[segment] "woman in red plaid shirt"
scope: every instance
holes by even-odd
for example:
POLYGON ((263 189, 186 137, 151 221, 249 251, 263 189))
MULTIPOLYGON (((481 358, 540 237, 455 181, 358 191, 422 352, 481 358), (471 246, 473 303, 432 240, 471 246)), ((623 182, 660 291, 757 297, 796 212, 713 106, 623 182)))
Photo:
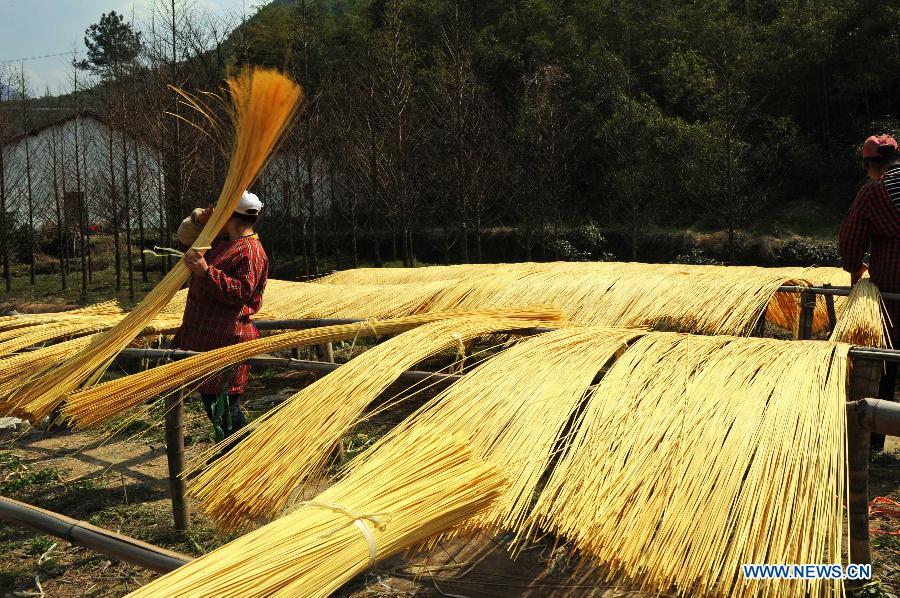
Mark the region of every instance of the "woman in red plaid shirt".
MULTIPOLYGON (((900 293, 900 152, 897 141, 889 135, 870 136, 863 145, 863 165, 870 180, 859 191, 839 232, 838 245, 844 268, 851 274, 851 284, 855 284, 868 270, 872 280, 882 293, 900 293), (870 264, 863 262, 867 251, 870 255, 870 264)), ((885 301, 886 310, 890 320, 889 328, 891 341, 894 348, 900 348, 900 302, 885 301)), ((893 400, 896 382, 897 363, 888 363, 882 378, 879 393, 880 398, 893 400)), ((884 436, 873 434, 871 444, 872 450, 882 450, 884 445, 884 436)))
MULTIPOLYGON (((268 258, 253 227, 263 206, 256 195, 245 191, 234 213, 204 256, 194 250, 187 250, 184 261, 193 274, 190 285, 182 323, 174 338, 174 347, 187 350, 206 351, 257 338, 259 334, 250 317, 260 309, 267 279, 268 258)), ((228 437, 246 423, 240 408, 240 396, 245 390, 249 375, 249 365, 243 364, 203 382, 199 388, 206 412, 220 437, 228 437)), ((195 210, 178 228, 178 241, 189 247, 197 237, 211 214, 212 208, 195 210)))

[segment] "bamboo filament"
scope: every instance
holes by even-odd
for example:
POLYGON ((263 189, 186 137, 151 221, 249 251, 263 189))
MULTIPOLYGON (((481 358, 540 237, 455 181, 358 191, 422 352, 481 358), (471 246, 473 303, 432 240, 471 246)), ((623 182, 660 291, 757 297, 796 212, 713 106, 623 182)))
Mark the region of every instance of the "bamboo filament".
MULTIPOLYGON (((299 86, 275 71, 259 69, 246 69, 227 83, 230 94, 230 114, 235 131, 231 157, 224 185, 212 214, 193 246, 199 250, 209 246, 233 213, 243 191, 250 186, 274 149, 295 111, 302 94, 299 86)), ((180 259, 162 281, 129 313, 116 326, 99 336, 87 347, 64 363, 24 386, 15 396, 15 401, 28 406, 28 417, 33 421, 40 420, 73 391, 110 362, 120 350, 127 346, 166 305, 190 277, 190 271, 180 259)), ((203 106, 193 103, 201 112, 203 106)), ((211 120, 213 115, 203 113, 211 120)))
POLYGON ((559 313, 552 309, 522 308, 523 309, 491 310, 427 314, 381 321, 377 320, 282 333, 216 349, 84 389, 69 396, 62 412, 80 428, 89 427, 136 406, 153 397, 198 381, 254 356, 299 347, 375 336, 396 334, 436 320, 462 317, 513 318, 527 321, 530 327, 538 323, 552 323, 558 321, 559 313))
POLYGON ((810 341, 793 342, 651 333, 639 340, 616 361, 591 395, 571 445, 552 473, 536 504, 533 525, 566 536, 582 554, 607 567, 610 576, 623 574, 650 591, 689 595, 768 596, 820 595, 825 590, 840 593, 840 581, 806 580, 748 581, 740 574, 743 563, 841 563, 842 512, 847 496, 845 404, 849 345, 810 341))
POLYGON ((840 316, 830 337, 832 341, 841 342, 862 346, 886 348, 891 346, 890 336, 887 331, 881 295, 876 285, 868 278, 863 278, 854 285, 845 307, 840 316))
MULTIPOLYGON (((644 331, 596 328, 565 328, 526 339, 491 358, 429 401, 377 442, 372 451, 381 445, 407 442, 403 437, 423 427, 451 431, 466 438, 476 455, 497 467, 512 483, 492 507, 469 524, 491 530, 520 530, 528 515, 540 483, 563 440, 564 431, 585 398, 585 392, 602 368, 642 335, 644 331)), ((350 463, 351 472, 356 463, 366 466, 367 452, 350 463)))
POLYGON ((505 484, 505 479, 499 471, 475 457, 470 449, 443 430, 425 430, 410 438, 410 444, 396 445, 372 455, 363 466, 289 514, 211 552, 129 594, 131 598, 154 597, 234 596, 253 597, 285 596, 327 597, 375 561, 389 557, 439 534, 449 532, 490 505, 505 484))
MULTIPOLYGON (((547 321, 545 312, 536 312, 529 317, 505 318, 472 317, 438 321, 397 336, 369 350, 305 388, 255 422, 252 431, 236 446, 189 482, 188 492, 199 500, 198 506, 222 527, 232 530, 258 517, 273 517, 283 510, 297 490, 321 475, 333 450, 347 431, 357 423, 365 408, 392 384, 405 371, 424 359, 456 346, 458 335, 464 342, 490 333, 534 326, 536 319, 547 321)), ((224 442, 212 450, 220 450, 229 443, 224 442)), ((203 468, 202 460, 193 469, 203 468)))

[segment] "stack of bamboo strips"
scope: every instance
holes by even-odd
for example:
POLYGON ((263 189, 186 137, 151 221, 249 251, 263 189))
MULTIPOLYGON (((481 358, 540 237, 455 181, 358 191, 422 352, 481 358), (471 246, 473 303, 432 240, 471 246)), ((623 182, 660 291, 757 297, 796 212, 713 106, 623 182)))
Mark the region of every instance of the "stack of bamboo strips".
POLYGON ((243 596, 328 597, 349 580, 375 563, 437 535, 451 531, 490 505, 504 486, 506 480, 496 469, 477 459, 465 445, 442 430, 422 430, 405 445, 394 445, 369 457, 366 463, 310 501, 303 502, 291 513, 179 568, 130 594, 132 598, 145 597, 243 596))
POLYGON ((607 567, 610 575, 624 574, 649 590, 693 595, 790 596, 819 595, 825 589, 840 592, 839 581, 747 581, 740 575, 743 563, 841 563, 842 506, 846 497, 845 389, 848 375, 847 345, 819 342, 794 342, 652 333, 641 338, 617 360, 591 395, 570 447, 553 472, 536 505, 533 524, 567 537, 581 552, 607 567))
MULTIPOLYGON (((533 280, 535 288, 529 290, 546 303, 552 295, 565 295, 564 282, 551 283, 557 277, 568 277, 570 288, 591 297, 603 294, 602 285, 618 282, 618 293, 637 293, 645 286, 653 287, 652 283, 643 284, 644 277, 681 279, 686 276, 725 281, 744 280, 751 286, 769 286, 759 278, 780 278, 782 284, 817 285, 828 283, 834 286, 848 283, 848 274, 839 268, 764 268, 740 266, 701 266, 678 264, 651 264, 608 262, 550 262, 552 263, 481 264, 412 268, 364 268, 339 272, 318 280, 319 285, 392 285, 441 281, 448 283, 447 290, 428 305, 435 309, 445 309, 467 305, 476 305, 483 299, 489 300, 491 305, 502 305, 502 298, 495 296, 498 289, 518 281, 525 286, 529 274, 544 275, 533 280), (550 280, 551 284, 544 287, 544 280, 550 280), (548 294, 540 295, 545 288, 548 294)), ((772 293, 766 314, 767 321, 788 330, 795 329, 799 314, 799 299, 797 293, 772 293)), ((569 299, 568 306, 583 315, 568 313, 573 322, 585 325, 628 325, 628 322, 612 322, 599 316, 589 303, 569 299)), ((814 331, 822 331, 828 324, 827 308, 823 297, 818 297, 814 318, 814 331)), ((693 290, 697 295, 715 301, 722 296, 732 298, 730 294, 721 295, 723 285, 716 285, 708 291, 698 284, 693 290)), ((736 328, 716 330, 720 333, 745 334, 754 327, 755 321, 736 328)), ((835 297, 835 306, 838 313, 843 309, 844 297, 835 297)), ((514 288, 501 291, 506 295, 514 294, 514 288)), ((706 331, 678 328, 683 331, 700 332, 706 331)))
POLYGON ((120 378, 76 392, 69 396, 62 412, 79 427, 89 427, 136 406, 153 397, 198 381, 254 356, 304 346, 312 346, 328 342, 357 340, 365 337, 397 334, 427 323, 445 319, 467 318, 494 320, 500 323, 512 322, 510 329, 558 322, 559 313, 554 309, 523 308, 519 309, 461 311, 420 315, 381 321, 375 320, 282 333, 216 349, 141 372, 120 378))
POLYGON ((392 318, 411 315, 421 312, 420 307, 429 301, 440 291, 448 286, 448 282, 443 281, 409 284, 385 285, 330 285, 314 283, 287 283, 270 281, 266 289, 262 311, 254 317, 259 320, 267 319, 334 318, 392 318))
MULTIPOLYGON (((359 419, 366 407, 411 367, 426 358, 487 334, 530 327, 540 322, 551 322, 555 314, 541 310, 528 313, 523 310, 514 318, 476 316, 439 321, 399 335, 373 348, 302 390, 255 422, 252 431, 238 445, 216 461, 190 482, 188 492, 199 499, 199 507, 225 528, 234 529, 258 517, 274 517, 307 482, 316 481, 326 466, 330 455, 342 437, 359 419)), ((210 452, 221 450, 229 442, 224 442, 210 452)), ((195 468, 200 470, 204 465, 202 456, 195 468)))
MULTIPOLYGON (((524 340, 488 360, 429 401, 380 440, 371 451, 382 445, 408 442, 405 438, 420 428, 444 429, 464 436, 478 456, 499 468, 512 483, 492 508, 468 525, 494 530, 520 530, 524 524, 541 481, 564 439, 564 433, 585 397, 585 392, 603 367, 644 333, 636 330, 573 327, 542 334, 524 340)), ((351 470, 357 463, 366 468, 367 456, 362 456, 350 464, 351 470)), ((345 390, 337 386, 334 391, 339 395, 345 390)))
POLYGON ((522 269, 483 275, 465 280, 440 292, 423 310, 441 310, 467 308, 477 305, 497 307, 512 304, 533 303, 537 297, 560 308, 573 324, 601 326, 641 326, 706 334, 750 335, 780 285, 797 282, 762 268, 743 268, 734 271, 709 267, 669 267, 665 265, 603 264, 594 266, 567 266, 548 271, 522 269))
POLYGON ((117 301, 107 301, 72 310, 31 314, 26 313, 17 315, 0 317, 0 331, 12 330, 18 328, 51 323, 76 321, 80 318, 86 317, 90 318, 114 316, 119 316, 124 314, 117 301))
MULTIPOLYGON (((235 131, 229 166, 224 185, 212 214, 192 247, 201 252, 207 249, 231 216, 244 190, 250 186, 274 149, 291 119, 302 95, 299 87, 290 80, 274 71, 258 69, 246 69, 227 82, 230 93, 229 103, 222 100, 222 104, 229 107, 235 131)), ((60 403, 64 397, 101 371, 121 349, 128 345, 169 302, 192 274, 181 259, 159 284, 123 319, 66 362, 25 385, 14 398, 19 404, 28 405, 31 419, 40 419, 60 403)), ((213 124, 221 121, 196 98, 175 90, 213 124)))
POLYGON ((862 278, 854 287, 831 335, 831 341, 842 342, 861 346, 878 347, 891 347, 891 342, 883 316, 881 295, 875 284, 871 282, 871 278, 862 278))

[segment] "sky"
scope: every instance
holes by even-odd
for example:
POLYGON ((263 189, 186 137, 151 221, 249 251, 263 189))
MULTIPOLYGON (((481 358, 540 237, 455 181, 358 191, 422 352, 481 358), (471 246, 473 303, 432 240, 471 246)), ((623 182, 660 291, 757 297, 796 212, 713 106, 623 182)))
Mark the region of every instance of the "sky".
MULTIPOLYGON (((126 20, 130 20, 133 13, 137 29, 148 28, 155 4, 170 0, 0 0, 0 72, 13 68, 17 71, 23 65, 30 93, 43 96, 48 87, 54 95, 71 87, 71 58, 75 49, 83 59, 85 52, 83 40, 85 28, 99 20, 101 14, 112 10, 125 15, 126 20), (19 59, 55 55, 23 61, 19 59)), ((258 5, 266 3, 261 0, 176 0, 176 8, 188 8, 234 23, 239 22, 243 14, 252 15, 258 5)))

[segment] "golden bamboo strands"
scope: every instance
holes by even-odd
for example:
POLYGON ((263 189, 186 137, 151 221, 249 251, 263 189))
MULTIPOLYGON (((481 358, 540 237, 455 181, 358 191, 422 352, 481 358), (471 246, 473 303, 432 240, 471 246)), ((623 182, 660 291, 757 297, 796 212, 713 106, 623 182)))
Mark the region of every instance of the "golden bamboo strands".
POLYGON ((422 305, 430 301, 440 291, 447 287, 448 283, 443 281, 409 284, 385 285, 332 285, 313 283, 284 283, 267 286, 262 312, 254 317, 258 320, 267 319, 318 318, 326 317, 333 318, 393 318, 418 313, 422 305))
MULTIPOLYGON (((397 336, 369 350, 302 390, 255 422, 252 431, 234 448, 210 465, 189 483, 187 492, 198 499, 198 507, 224 528, 233 529, 257 517, 275 517, 307 482, 314 480, 323 472, 332 452, 348 429, 357 423, 365 408, 411 367, 426 358, 486 334, 533 326, 536 321, 549 321, 546 312, 539 311, 519 318, 466 317, 435 322, 397 336)), ((220 450, 229 443, 223 442, 209 452, 220 450)), ((202 457, 192 470, 203 469, 202 457)))
POLYGON ((43 348, 6 357, 0 360, 0 413, 7 415, 15 414, 16 402, 7 400, 9 396, 13 391, 58 363, 62 360, 70 357, 88 345, 93 339, 89 336, 72 339, 64 342, 59 342, 43 348))
MULTIPOLYGON (((512 483, 494 505, 468 525, 491 530, 519 530, 528 515, 541 480, 555 455, 567 425, 584 400, 585 392, 601 369, 645 332, 634 330, 592 328, 565 328, 526 339, 486 361, 429 401, 387 434, 370 451, 376 451, 383 445, 408 442, 404 437, 423 427, 443 430, 463 436, 470 444, 475 454, 503 472, 512 483)), ((350 463, 350 472, 355 466, 367 467, 368 451, 350 463)))
POLYGON ((92 334, 109 328, 110 326, 94 320, 94 322, 84 322, 68 323, 60 322, 19 329, 10 330, 0 333, 0 357, 5 357, 22 349, 40 344, 49 341, 92 334))
POLYGON ((647 326, 659 329, 708 334, 728 334, 744 336, 751 334, 771 298, 782 284, 798 282, 761 268, 742 268, 730 271, 725 268, 621 264, 557 266, 549 271, 538 267, 487 274, 461 281, 439 293, 423 310, 441 310, 532 303, 538 298, 560 308, 573 324, 599 326, 647 326))
POLYGON ((839 581, 809 580, 748 581, 740 574, 743 563, 841 563, 842 508, 847 496, 845 391, 848 372, 848 345, 812 341, 794 342, 652 333, 641 338, 616 361, 591 395, 569 450, 555 468, 535 507, 535 525, 567 537, 580 552, 607 567, 610 577, 623 574, 649 590, 683 595, 774 596, 818 596, 826 589, 839 594, 839 581))
POLYGON ((64 311, 33 314, 23 314, 0 317, 0 331, 6 331, 19 328, 51 323, 77 321, 84 318, 95 318, 121 315, 123 311, 117 301, 113 300, 88 306, 83 308, 64 311))
POLYGON ((882 304, 881 294, 870 278, 863 278, 855 285, 830 337, 832 341, 847 343, 860 346, 888 348, 892 345, 886 326, 882 304))
POLYGON ((130 598, 216 596, 266 597, 271 596, 325 598, 374 563, 457 527, 490 505, 504 486, 505 478, 497 469, 474 457, 471 450, 444 430, 434 431, 424 430, 405 445, 396 445, 372 455, 363 466, 289 514, 211 552, 129 594, 130 598))
MULTIPOLYGON (((442 281, 447 283, 447 290, 427 304, 426 309, 444 309, 476 305, 487 299, 489 305, 502 305, 493 291, 500 291, 509 296, 514 290, 504 288, 504 283, 526 286, 530 274, 543 275, 552 281, 554 277, 568 277, 570 281, 547 285, 537 278, 528 301, 552 302, 551 295, 565 296, 567 292, 593 296, 603 293, 598 286, 618 282, 617 293, 629 293, 629 301, 639 300, 632 296, 648 285, 641 281, 647 276, 678 279, 697 276, 717 278, 722 280, 757 279, 761 276, 781 278, 783 284, 809 285, 827 283, 834 285, 846 284, 848 276, 842 269, 821 267, 805 268, 765 268, 738 266, 701 266, 678 264, 652 264, 609 262, 553 262, 543 263, 454 265, 413 268, 364 268, 338 272, 318 280, 321 285, 390 285, 442 281), (567 291, 562 287, 567 284, 573 290, 567 291)), ((767 321, 788 330, 794 329, 800 315, 797 293, 773 293, 766 314, 767 321)), ((635 325, 636 321, 618 321, 600 316, 598 311, 587 299, 582 303, 569 299, 567 313, 574 322, 584 325, 635 325), (580 311, 581 315, 571 313, 568 309, 580 311)), ((819 296, 814 314, 814 331, 821 331, 829 324, 825 299, 819 296)), ((706 291, 698 285, 690 290, 697 296, 716 301, 724 296, 734 300, 730 294, 722 295, 722 284, 706 291)), ((748 323, 737 329, 719 329, 712 333, 747 334, 753 327, 748 323)), ((840 314, 845 299, 841 297, 834 297, 835 308, 840 314)), ((709 333, 708 331, 674 327, 680 330, 709 333)), ((679 300, 691 299, 689 294, 679 300)), ((519 297, 516 302, 524 301, 525 297, 519 297)))
MULTIPOLYGON (((18 388, 74 355, 94 341, 98 333, 51 344, 37 349, 0 358, 0 413, 27 416, 30 412, 17 401, 10 398, 18 388)), ((155 337, 161 333, 170 332, 178 327, 181 321, 165 320, 154 320, 130 346, 139 346, 146 343, 147 339, 155 337)))
POLYGON ((256 355, 331 342, 355 340, 371 336, 398 334, 424 324, 447 318, 475 317, 488 318, 512 318, 527 321, 529 325, 558 321, 559 314, 556 310, 536 308, 461 311, 439 314, 427 314, 381 321, 376 320, 281 333, 205 352, 88 388, 69 396, 62 412, 80 428, 89 427, 136 406, 153 397, 195 382, 256 355))
MULTIPOLYGON (((295 111, 302 94, 299 86, 275 71, 259 69, 246 69, 227 82, 230 93, 230 115, 235 129, 234 142, 224 185, 212 215, 192 247, 201 252, 208 248, 232 214, 244 190, 249 187, 275 147, 295 111)), ((183 260, 179 260, 171 271, 123 320, 65 363, 29 383, 17 393, 16 400, 29 408, 29 419, 39 420, 96 372, 106 366, 166 305, 191 276, 183 260)), ((212 122, 215 117, 206 113, 199 101, 185 93, 175 90, 212 122)))

